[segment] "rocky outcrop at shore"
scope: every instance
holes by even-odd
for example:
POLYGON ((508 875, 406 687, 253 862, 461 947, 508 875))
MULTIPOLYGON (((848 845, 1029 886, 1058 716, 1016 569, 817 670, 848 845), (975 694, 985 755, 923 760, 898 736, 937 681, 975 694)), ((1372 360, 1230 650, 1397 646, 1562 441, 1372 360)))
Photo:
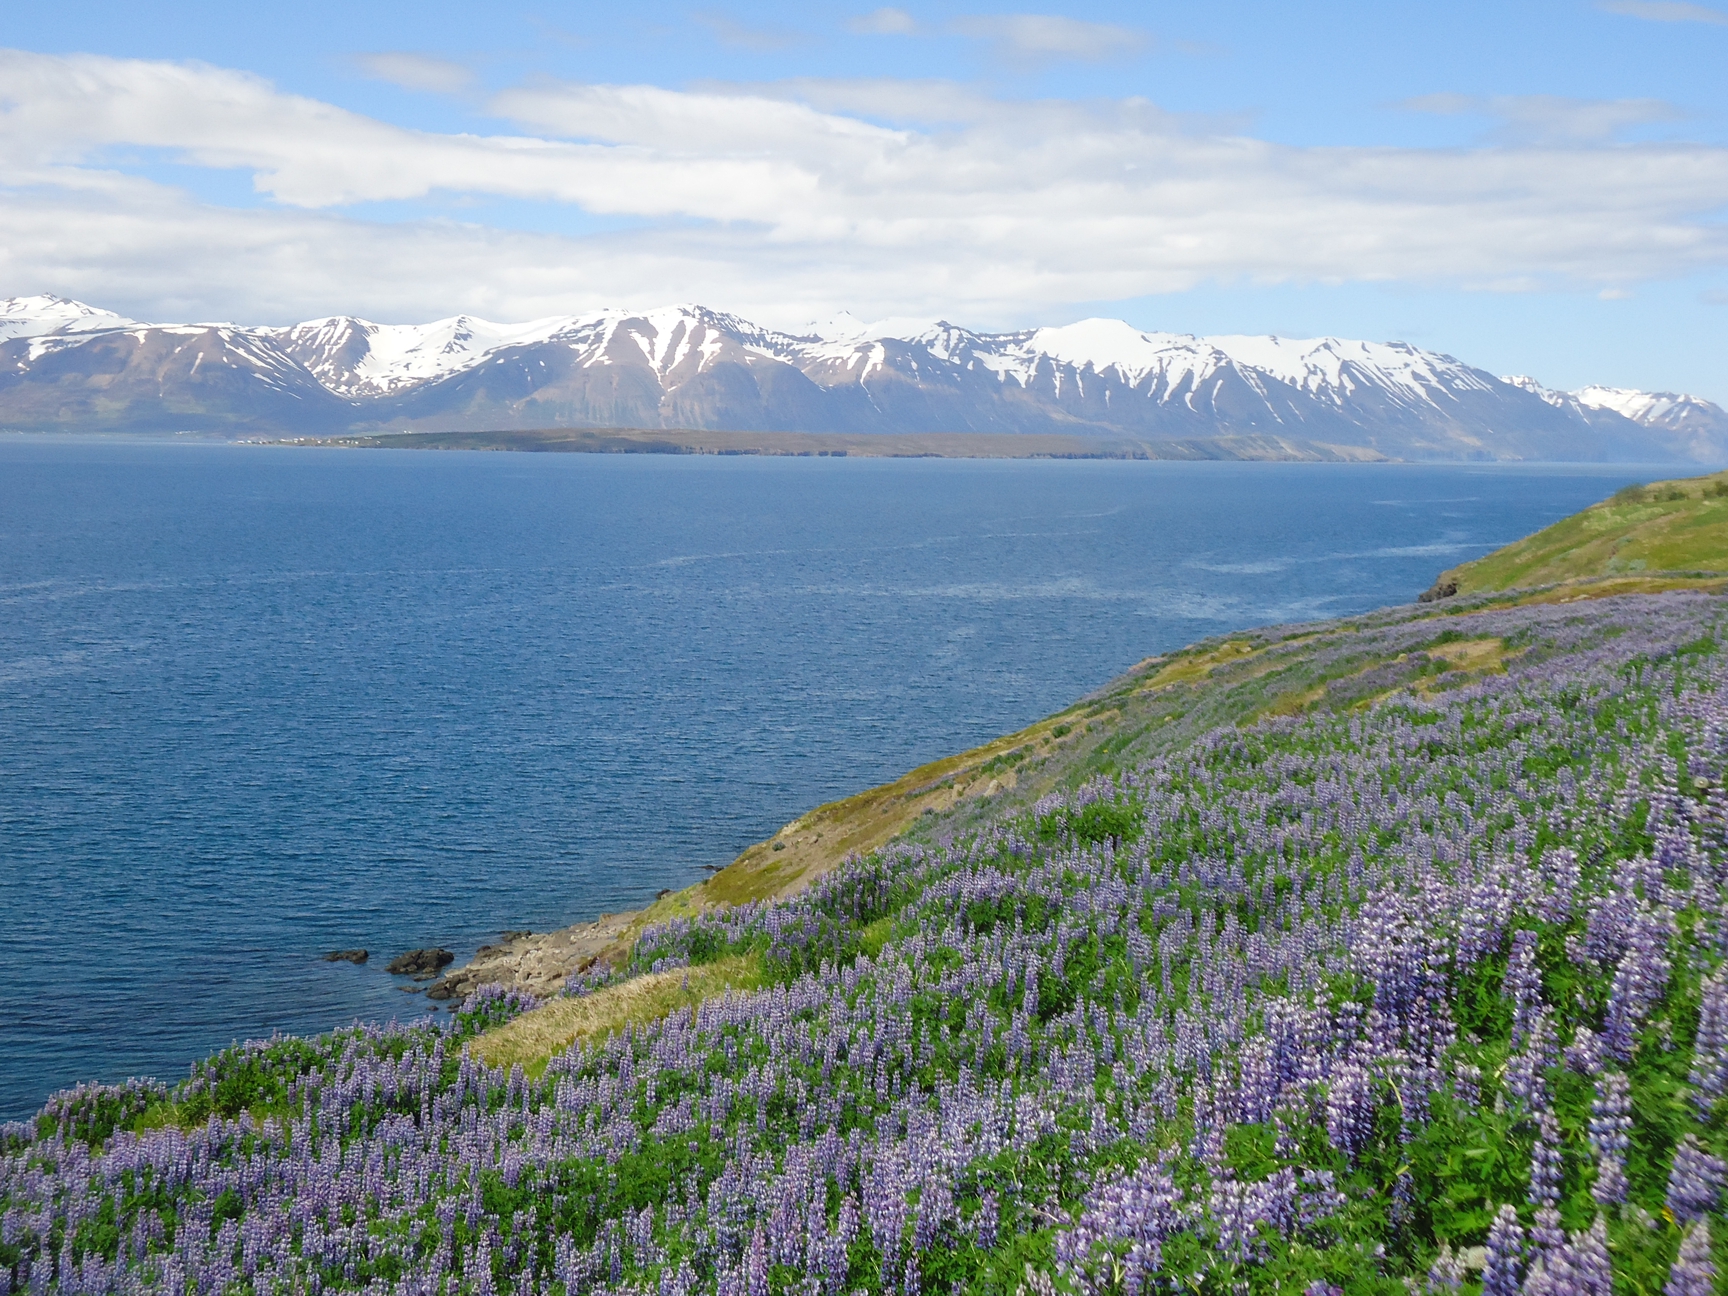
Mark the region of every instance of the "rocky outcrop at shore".
POLYGON ((482 985, 499 985, 545 997, 559 992, 570 974, 588 969, 623 938, 639 914, 633 911, 615 914, 548 933, 506 932, 498 944, 482 946, 470 962, 449 972, 427 989, 428 998, 441 1000, 462 999, 482 985))
POLYGON ((1457 596, 1459 585, 1456 579, 1441 575, 1430 588, 1418 596, 1418 602, 1424 604, 1436 602, 1457 596))
POLYGON ((388 964, 387 971, 395 975, 407 975, 422 979, 429 979, 455 960, 454 953, 446 949, 434 947, 409 951, 397 957, 388 964))

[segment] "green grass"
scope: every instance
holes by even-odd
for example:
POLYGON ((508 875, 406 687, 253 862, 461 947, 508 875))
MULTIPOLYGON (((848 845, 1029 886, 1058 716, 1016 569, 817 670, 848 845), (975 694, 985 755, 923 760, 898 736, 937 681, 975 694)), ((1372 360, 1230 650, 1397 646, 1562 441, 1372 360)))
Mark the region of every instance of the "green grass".
POLYGON ((1608 499, 1480 559, 1442 574, 1441 583, 1456 581, 1458 595, 1537 587, 1604 578, 1618 578, 1617 584, 1674 588, 1676 575, 1694 579, 1712 574, 1728 575, 1728 472, 1624 488, 1608 499))

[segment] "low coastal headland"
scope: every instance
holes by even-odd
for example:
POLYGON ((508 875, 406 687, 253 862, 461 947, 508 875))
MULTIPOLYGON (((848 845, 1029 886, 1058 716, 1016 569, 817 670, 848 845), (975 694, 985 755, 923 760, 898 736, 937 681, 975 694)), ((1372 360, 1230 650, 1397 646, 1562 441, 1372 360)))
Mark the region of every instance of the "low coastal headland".
POLYGON ((34 1121, 0 1130, 0 1272, 7 1290, 801 1296, 941 1292, 1092 1296, 1226 1293, 1708 1296, 1728 1269, 1728 602, 1728 545, 1708 552, 1720 499, 1711 480, 1643 488, 1585 529, 1622 538, 1545 584, 1497 584, 1552 569, 1485 560, 1446 574, 1458 588, 1435 600, 1332 622, 1240 632, 1153 659, 1037 726, 803 816, 705 882, 622 917, 592 961, 546 995, 487 983, 437 1019, 238 1045, 197 1064, 186 1082, 87 1086, 55 1096, 34 1121), (1681 512, 1694 519, 1681 567, 1613 568, 1681 512))
POLYGON ((560 453, 765 456, 770 457, 1147 459, 1193 461, 1379 462, 1387 457, 1372 449, 1265 435, 1247 435, 1161 439, 1039 433, 873 433, 738 432, 672 429, 590 428, 549 428, 516 430, 401 432, 272 440, 270 444, 378 449, 468 450, 560 453))

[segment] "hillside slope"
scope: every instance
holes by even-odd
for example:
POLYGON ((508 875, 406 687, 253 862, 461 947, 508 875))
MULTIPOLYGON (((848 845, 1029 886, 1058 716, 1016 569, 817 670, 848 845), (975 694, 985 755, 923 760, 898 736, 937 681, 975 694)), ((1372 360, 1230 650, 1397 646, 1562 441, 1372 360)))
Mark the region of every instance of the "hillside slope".
POLYGON ((198 1065, 183 1085, 91 1086, 55 1097, 34 1124, 0 1129, 0 1270, 10 1291, 337 1291, 707 1296, 1216 1293, 1711 1293, 1728 1260, 1721 1194, 1728 1175, 1728 605, 1702 593, 1566 603, 1474 600, 1232 637, 1148 663, 1068 713, 878 801, 896 816, 928 799, 898 841, 809 874, 789 899, 709 907, 643 929, 620 970, 581 978, 550 1004, 483 990, 444 1020, 242 1045, 198 1065))
POLYGON ((1625 588, 1662 589, 1701 575, 1728 574, 1728 472, 1629 487, 1604 501, 1484 557, 1442 573, 1425 598, 1610 580, 1625 588))

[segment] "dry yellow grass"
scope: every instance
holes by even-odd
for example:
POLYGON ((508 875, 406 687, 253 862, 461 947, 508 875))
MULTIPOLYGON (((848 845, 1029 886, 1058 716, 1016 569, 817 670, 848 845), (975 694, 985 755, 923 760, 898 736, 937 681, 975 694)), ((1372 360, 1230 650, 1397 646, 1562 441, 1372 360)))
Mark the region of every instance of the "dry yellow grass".
POLYGON ((531 1077, 538 1075, 550 1059, 579 1040, 601 1037, 629 1026, 654 1021, 731 989, 750 989, 760 984, 759 958, 749 954, 695 967, 646 974, 580 998, 558 998, 482 1035, 472 1046, 477 1056, 492 1066, 506 1067, 520 1063, 531 1077))
POLYGON ((1140 687, 1140 691, 1149 691, 1178 683, 1192 683, 1205 678, 1220 666, 1242 660, 1255 652, 1253 645, 1245 641, 1232 640, 1206 652, 1180 655, 1164 664, 1140 687))
POLYGON ((1245 725, 1264 716, 1275 716, 1279 717, 1300 715, 1325 696, 1327 687, 1324 682, 1301 690, 1280 695, 1263 711, 1247 717, 1241 722, 1245 725))
POLYGON ((1504 641, 1498 638, 1469 639, 1431 646, 1423 650, 1428 657, 1445 660, 1453 669, 1463 671, 1499 671, 1504 669, 1504 641))
POLYGON ((1552 587, 1528 592, 1506 600, 1506 605, 1565 603, 1628 594, 1653 594, 1682 589, 1690 589, 1710 593, 1728 592, 1728 577, 1715 576, 1665 575, 1646 576, 1628 575, 1584 578, 1567 581, 1552 587))
MULTIPOLYGON (((1452 670, 1478 674, 1499 673, 1505 670, 1505 644, 1501 638, 1481 638, 1434 645, 1422 650, 1428 657, 1445 661, 1452 670)), ((1325 697, 1330 686, 1377 669, 1393 658, 1369 661, 1350 675, 1310 685, 1281 694, 1265 707, 1244 717, 1239 723, 1246 725, 1265 716, 1296 716, 1302 714, 1325 697)), ((1364 698, 1352 704, 1359 709, 1365 708, 1408 685, 1400 685, 1364 698)), ((1432 694, 1431 680, 1420 680, 1413 687, 1425 696, 1432 694)), ((1405 653, 1394 660, 1405 661, 1405 653)))

